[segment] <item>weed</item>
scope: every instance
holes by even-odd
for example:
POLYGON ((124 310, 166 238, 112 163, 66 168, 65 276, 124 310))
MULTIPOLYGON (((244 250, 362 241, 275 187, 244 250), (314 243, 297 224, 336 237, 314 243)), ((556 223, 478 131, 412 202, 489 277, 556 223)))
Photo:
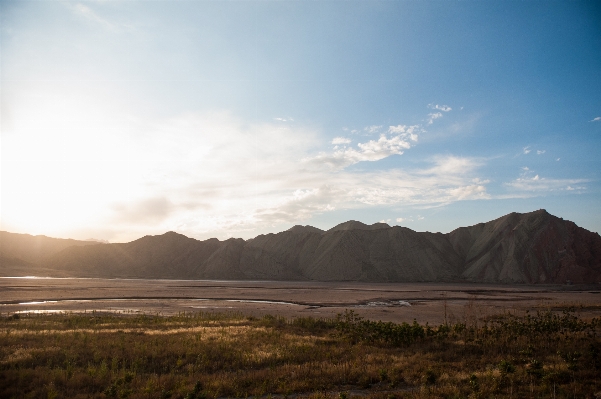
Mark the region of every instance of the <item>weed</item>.
POLYGON ((272 395, 349 399, 353 390, 366 390, 371 398, 440 397, 446 398, 489 397, 587 397, 601 390, 598 374, 601 363, 601 319, 584 320, 570 312, 557 313, 545 312, 523 316, 508 314, 472 323, 448 323, 438 326, 421 325, 416 322, 398 324, 365 320, 350 310, 333 319, 296 318, 286 319, 278 316, 248 317, 237 314, 184 313, 170 317, 139 315, 126 316, 94 313, 87 315, 22 315, 18 318, 9 317, 0 319, 0 397, 68 397, 168 399, 203 399, 219 397, 268 397, 272 395))

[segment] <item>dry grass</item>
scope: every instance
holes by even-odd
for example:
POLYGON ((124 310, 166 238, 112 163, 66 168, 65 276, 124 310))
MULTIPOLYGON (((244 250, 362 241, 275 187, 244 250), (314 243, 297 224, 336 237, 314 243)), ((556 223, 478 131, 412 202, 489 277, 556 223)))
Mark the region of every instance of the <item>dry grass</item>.
POLYGON ((3 318, 0 322, 0 398, 89 398, 200 398, 268 396, 345 399, 354 396, 381 398, 539 398, 589 398, 601 389, 601 320, 581 320, 572 313, 555 314, 550 312, 521 316, 506 315, 486 320, 478 319, 433 327, 425 325, 370 322, 348 312, 332 320, 305 318, 289 319, 267 316, 259 319, 235 314, 182 314, 175 317, 93 315, 35 315, 3 318))

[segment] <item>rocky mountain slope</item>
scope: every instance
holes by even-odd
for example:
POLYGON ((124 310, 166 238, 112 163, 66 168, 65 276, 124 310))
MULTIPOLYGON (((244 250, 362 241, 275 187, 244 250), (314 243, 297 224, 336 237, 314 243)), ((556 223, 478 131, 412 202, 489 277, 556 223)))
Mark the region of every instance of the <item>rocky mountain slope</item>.
POLYGON ((7 267, 23 270, 19 275, 29 275, 28 268, 36 266, 50 275, 65 275, 83 277, 123 277, 146 278, 293 280, 396 282, 434 281, 462 281, 518 283, 565 283, 567 279, 575 283, 601 282, 601 236, 541 210, 525 214, 513 213, 489 222, 456 229, 448 234, 417 232, 407 228, 379 223, 370 226, 356 221, 345 222, 327 231, 310 226, 297 226, 277 234, 260 235, 251 240, 233 239, 222 241, 215 239, 200 241, 172 232, 157 236, 146 236, 130 243, 93 245, 81 241, 58 250, 18 256, 1 245, 3 257, 0 273, 7 267), (13 255, 4 257, 5 252, 13 255))

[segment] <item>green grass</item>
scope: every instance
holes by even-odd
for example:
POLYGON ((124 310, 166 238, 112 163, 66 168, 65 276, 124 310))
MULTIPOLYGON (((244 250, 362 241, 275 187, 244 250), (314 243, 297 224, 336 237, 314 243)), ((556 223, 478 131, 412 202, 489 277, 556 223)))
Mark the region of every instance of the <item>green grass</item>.
POLYGON ((569 398, 587 398, 601 390, 601 319, 584 320, 569 312, 515 316, 510 314, 470 323, 443 324, 435 327, 413 323, 396 324, 363 320, 350 311, 334 319, 264 317, 259 319, 238 314, 185 313, 174 317, 92 314, 24 315, 0 319, 0 398, 189 398, 245 397, 274 395, 345 399, 359 394, 376 398, 569 398))

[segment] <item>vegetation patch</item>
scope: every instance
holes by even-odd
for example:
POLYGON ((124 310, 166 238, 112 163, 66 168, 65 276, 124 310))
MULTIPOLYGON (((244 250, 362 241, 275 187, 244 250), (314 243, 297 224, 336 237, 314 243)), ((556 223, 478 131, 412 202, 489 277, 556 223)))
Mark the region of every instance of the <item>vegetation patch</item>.
POLYGON ((345 399, 356 396, 387 399, 408 397, 415 398, 590 398, 601 390, 601 319, 584 320, 571 311, 517 315, 508 314, 475 321, 434 326, 406 323, 375 322, 360 318, 350 310, 333 319, 265 317, 257 318, 234 313, 225 314, 197 313, 170 317, 99 314, 83 315, 64 314, 11 316, 0 319, 0 398, 168 398, 179 399, 236 397, 293 398, 299 397, 345 399))

